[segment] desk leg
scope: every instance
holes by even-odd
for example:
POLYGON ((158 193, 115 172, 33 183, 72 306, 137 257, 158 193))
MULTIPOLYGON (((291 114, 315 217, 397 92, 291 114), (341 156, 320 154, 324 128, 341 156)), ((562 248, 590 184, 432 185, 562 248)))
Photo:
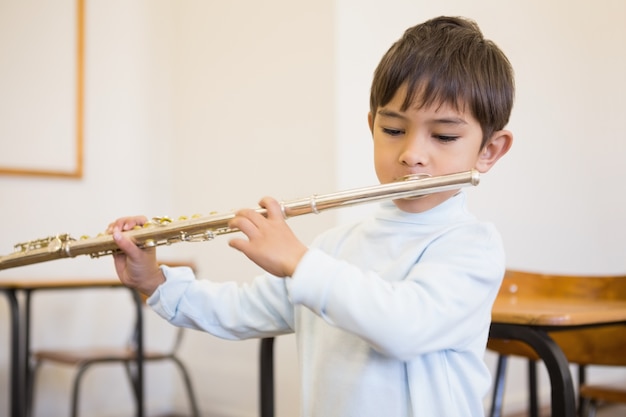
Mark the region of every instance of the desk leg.
POLYGON ((22 392, 24 408, 24 416, 28 417, 32 412, 32 405, 29 401, 32 399, 31 362, 31 336, 30 332, 31 316, 31 310, 32 290, 28 289, 24 293, 23 325, 23 356, 22 361, 23 371, 22 392))
POLYGON ((490 331, 490 337, 497 339, 509 339, 522 341, 532 347, 545 364, 550 377, 551 385, 552 416, 575 417, 576 413, 575 397, 573 383, 568 361, 560 348, 546 332, 540 329, 521 325, 510 325, 499 323, 492 323, 490 331))
POLYGON ((136 291, 131 289, 132 296, 135 303, 136 311, 136 369, 135 382, 136 398, 137 402, 136 407, 136 413, 138 417, 145 417, 144 400, 144 345, 143 322, 143 302, 140 294, 136 291))
POLYGON ((274 417, 274 355, 273 351, 274 339, 273 337, 270 338, 263 338, 260 343, 260 410, 260 417, 274 417))
POLYGON ((19 314, 19 307, 15 290, 5 290, 8 299, 11 318, 11 331, 10 374, 10 396, 9 400, 12 417, 22 417, 24 413, 23 404, 24 405, 21 378, 23 374, 21 370, 20 338, 21 338, 19 314))

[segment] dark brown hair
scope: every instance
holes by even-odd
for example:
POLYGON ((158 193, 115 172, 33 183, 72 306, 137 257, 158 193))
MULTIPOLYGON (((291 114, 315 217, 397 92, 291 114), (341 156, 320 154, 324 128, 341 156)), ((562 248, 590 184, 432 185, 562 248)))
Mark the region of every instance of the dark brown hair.
POLYGON ((503 129, 508 122, 513 105, 514 93, 514 80, 512 67, 508 59, 494 43, 484 38, 477 24, 469 19, 454 17, 437 17, 406 30, 402 38, 393 44, 383 57, 374 74, 370 98, 370 109, 374 118, 378 108, 388 104, 401 86, 407 84, 407 93, 402 110, 407 110, 411 105, 424 106, 435 104, 449 104, 460 110, 469 105, 469 110, 481 125, 483 136, 482 147, 495 131, 503 129))

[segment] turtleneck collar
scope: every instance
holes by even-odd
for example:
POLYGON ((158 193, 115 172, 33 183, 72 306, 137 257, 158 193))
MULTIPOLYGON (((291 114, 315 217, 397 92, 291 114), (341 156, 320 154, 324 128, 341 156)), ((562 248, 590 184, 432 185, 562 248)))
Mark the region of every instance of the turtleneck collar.
POLYGON ((375 215, 377 219, 397 222, 417 224, 446 224, 474 219, 474 216, 467 211, 466 200, 466 195, 461 189, 459 192, 437 206, 430 209, 424 212, 416 213, 405 212, 401 210, 391 201, 383 202, 375 215))

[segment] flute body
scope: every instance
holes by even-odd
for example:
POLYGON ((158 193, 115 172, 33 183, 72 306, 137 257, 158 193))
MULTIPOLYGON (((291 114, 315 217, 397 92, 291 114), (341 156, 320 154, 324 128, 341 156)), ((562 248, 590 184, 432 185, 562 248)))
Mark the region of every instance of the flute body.
MULTIPOLYGON (((412 198, 478 184, 480 177, 476 170, 440 176, 415 178, 407 177, 400 181, 321 195, 317 195, 280 203, 285 218, 320 212, 328 209, 345 207, 370 202, 393 199, 412 198)), ((81 255, 88 255, 94 258, 115 253, 119 250, 111 235, 106 234, 93 237, 85 237, 75 239, 66 234, 63 234, 16 244, 13 253, 0 257, 0 270, 59 259, 75 257, 81 255)), ((236 214, 232 213, 216 214, 188 219, 171 220, 167 217, 155 218, 141 227, 124 232, 135 241, 138 246, 145 248, 182 242, 195 242, 211 240, 218 235, 238 231, 227 226, 229 222, 236 214)), ((257 211, 265 216, 267 210, 257 207, 257 211)))

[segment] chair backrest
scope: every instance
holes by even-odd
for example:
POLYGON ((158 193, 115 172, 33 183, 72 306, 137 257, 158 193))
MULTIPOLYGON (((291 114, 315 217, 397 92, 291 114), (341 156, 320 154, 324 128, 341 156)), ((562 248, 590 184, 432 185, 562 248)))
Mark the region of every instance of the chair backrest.
MULTIPOLYGON (((514 294, 518 296, 544 298, 564 298, 573 303, 591 299, 611 301, 620 300, 626 300, 626 275, 612 276, 579 276, 548 274, 511 270, 507 270, 499 292, 500 296, 514 294)), ((553 332, 549 334, 561 348, 569 362, 584 365, 603 365, 626 366, 626 325, 618 324, 600 328, 580 329, 553 332)), ((536 359, 536 354, 527 346, 520 342, 509 341, 489 340, 488 349, 501 353, 527 357, 536 359)))

